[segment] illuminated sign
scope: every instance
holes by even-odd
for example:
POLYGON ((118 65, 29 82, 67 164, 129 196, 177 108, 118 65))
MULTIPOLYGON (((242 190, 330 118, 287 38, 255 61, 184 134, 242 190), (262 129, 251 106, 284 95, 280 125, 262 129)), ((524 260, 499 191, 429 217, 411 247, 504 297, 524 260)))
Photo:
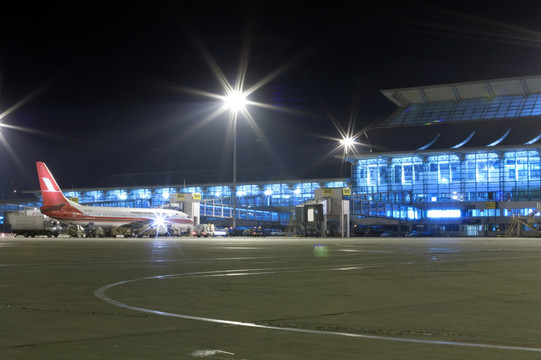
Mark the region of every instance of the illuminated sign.
POLYGON ((190 197, 194 200, 201 200, 201 194, 199 193, 195 193, 191 194, 180 193, 182 194, 176 194, 176 200, 180 201, 184 201, 187 200, 187 197, 188 199, 190 194, 192 196, 190 197))
POLYGON ((343 188, 342 190, 342 194, 345 196, 351 196, 351 189, 347 188, 343 188))
POLYGON ((333 189, 328 189, 324 188, 326 189, 322 189, 322 192, 323 196, 332 196, 333 194, 333 189))
POLYGON ((496 209, 496 202, 486 202, 485 208, 488 209, 496 209))

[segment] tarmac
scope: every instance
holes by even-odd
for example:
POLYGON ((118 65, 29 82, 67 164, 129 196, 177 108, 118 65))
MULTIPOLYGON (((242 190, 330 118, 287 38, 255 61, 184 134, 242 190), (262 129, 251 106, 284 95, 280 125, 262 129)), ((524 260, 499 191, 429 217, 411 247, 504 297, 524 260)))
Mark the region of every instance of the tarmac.
POLYGON ((0 358, 4 360, 21 359, 239 359, 247 360, 266 359, 541 359, 541 239, 475 238, 214 238, 91 239, 2 237, 0 243, 0 358))

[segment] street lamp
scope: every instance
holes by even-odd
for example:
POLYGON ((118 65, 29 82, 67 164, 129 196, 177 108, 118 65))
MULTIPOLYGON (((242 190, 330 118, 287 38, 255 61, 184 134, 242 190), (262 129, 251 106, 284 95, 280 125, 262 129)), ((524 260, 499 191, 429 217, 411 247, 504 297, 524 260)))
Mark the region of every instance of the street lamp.
POLYGON ((228 109, 230 109, 230 113, 235 113, 235 116, 239 112, 244 110, 247 103, 247 95, 241 92, 237 91, 231 91, 228 95, 224 97, 224 106, 228 109))
POLYGON ((247 103, 247 95, 239 91, 232 91, 223 98, 224 102, 224 107, 230 110, 229 113, 229 118, 233 124, 233 202, 232 206, 233 208, 232 227, 236 229, 237 192, 236 190, 237 184, 236 174, 237 170, 237 120, 239 112, 245 111, 245 107, 247 103))
POLYGON ((354 138, 352 137, 347 136, 340 140, 340 144, 344 147, 345 153, 346 156, 348 153, 349 148, 354 146, 356 143, 354 138))

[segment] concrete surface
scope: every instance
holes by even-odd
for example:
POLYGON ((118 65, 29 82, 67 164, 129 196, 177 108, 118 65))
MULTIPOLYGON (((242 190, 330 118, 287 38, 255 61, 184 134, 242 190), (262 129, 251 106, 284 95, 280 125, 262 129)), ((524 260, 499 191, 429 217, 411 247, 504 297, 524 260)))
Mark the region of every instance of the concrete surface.
POLYGON ((0 359, 246 359, 541 359, 541 239, 405 238, 298 239, 268 238, 175 239, 98 239, 0 238, 0 359))

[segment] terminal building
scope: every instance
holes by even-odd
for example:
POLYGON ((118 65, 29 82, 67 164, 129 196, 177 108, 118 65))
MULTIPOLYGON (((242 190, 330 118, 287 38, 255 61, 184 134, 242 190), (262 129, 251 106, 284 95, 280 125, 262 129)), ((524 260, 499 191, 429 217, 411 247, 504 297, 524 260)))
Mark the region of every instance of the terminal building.
MULTIPOLYGON (((382 218, 403 220, 406 224, 413 224, 428 232, 451 235, 482 236, 503 234, 517 217, 536 223, 538 228, 541 197, 541 76, 534 76, 381 91, 397 107, 396 111, 367 132, 367 137, 373 145, 372 152, 347 156, 347 160, 353 164, 351 177, 353 194, 358 198, 352 204, 352 214, 369 217, 372 223, 379 223, 382 218)), ((524 230, 536 233, 535 229, 524 226, 524 230)))
MULTIPOLYGON (((365 142, 369 149, 365 152, 353 152, 337 157, 337 166, 327 168, 326 176, 307 167, 306 171, 289 172, 294 178, 288 177, 288 171, 270 172, 260 169, 259 176, 241 174, 236 185, 236 206, 232 207, 233 183, 207 183, 204 179, 191 181, 189 187, 182 183, 182 174, 161 179, 155 174, 111 176, 111 183, 97 188, 73 189, 64 195, 78 199, 80 203, 108 206, 156 207, 167 204, 176 194, 196 193, 201 195, 200 211, 201 221, 229 224, 235 207, 238 226, 287 227, 295 221, 295 208, 311 202, 317 189, 348 189, 349 223, 362 231, 351 234, 362 234, 368 229, 392 229, 401 234, 417 230, 419 234, 445 236, 492 236, 505 234, 518 218, 523 220, 514 235, 538 237, 541 201, 541 75, 400 89, 383 90, 382 94, 397 106, 396 110, 382 121, 365 130, 357 140, 365 142)), ((37 198, 27 206, 40 206, 40 191, 33 191, 37 198)), ((329 237, 337 233, 335 225, 324 226, 329 237)), ((9 210, 11 205, 4 204, 2 210, 9 210)))

